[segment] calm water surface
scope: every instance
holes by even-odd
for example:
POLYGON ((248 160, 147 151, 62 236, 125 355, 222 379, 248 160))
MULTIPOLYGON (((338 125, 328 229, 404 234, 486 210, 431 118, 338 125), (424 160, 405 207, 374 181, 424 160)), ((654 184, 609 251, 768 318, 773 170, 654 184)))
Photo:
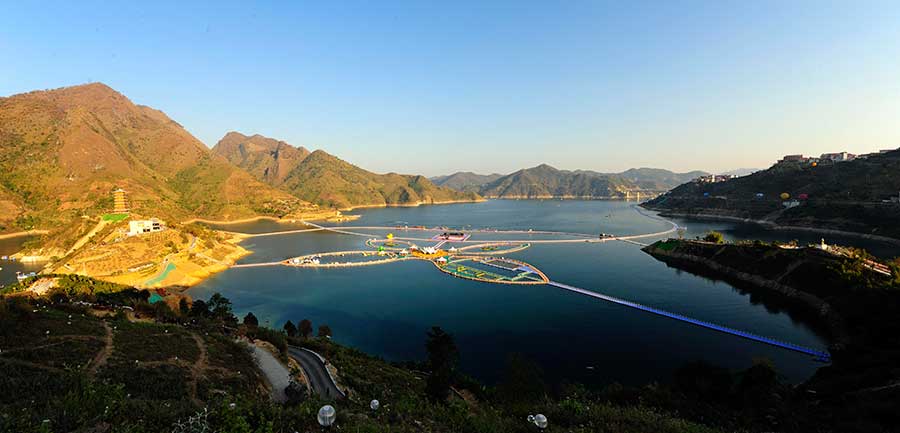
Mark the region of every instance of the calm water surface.
MULTIPOLYGON (((733 369, 747 368, 755 358, 770 358, 787 380, 798 382, 810 376, 819 365, 805 356, 546 286, 513 286, 474 282, 450 277, 426 262, 408 261, 376 266, 339 269, 304 269, 281 267, 231 269, 214 276, 189 292, 200 299, 218 291, 231 299, 240 317, 250 310, 270 326, 281 327, 285 320, 298 321, 305 318, 331 327, 336 341, 391 360, 423 360, 425 331, 438 325, 455 335, 464 371, 488 383, 500 380, 506 356, 517 351, 538 362, 551 382, 574 381, 597 385, 615 381, 632 384, 668 379, 675 368, 699 359, 733 369)), ((540 244, 508 256, 531 263, 554 280, 760 334, 818 348, 828 344, 808 323, 774 307, 766 306, 726 284, 675 270, 641 252, 638 246, 619 242, 596 243, 540 244)), ((518 201, 496 200, 484 203, 360 210, 361 219, 342 226, 379 226, 412 225, 626 234, 658 232, 668 225, 636 213, 631 203, 600 201, 518 201)), ((255 253, 243 259, 242 263, 265 262, 318 252, 365 249, 366 237, 317 232, 247 239, 243 244, 255 253)), ((711 229, 722 231, 730 239, 748 239, 818 241, 821 236, 806 232, 769 231, 753 225, 719 222, 675 220, 688 228, 687 237, 700 235, 711 229)), ((861 246, 880 256, 900 256, 897 247, 858 239, 827 236, 827 242, 861 246)), ((228 230, 257 233, 303 228, 301 224, 262 222, 226 226, 228 230)), ((0 285, 15 282, 15 271, 38 271, 41 266, 0 260, 0 285)), ((543 239, 548 236, 475 233, 472 240, 543 239)), ((0 240, 0 256, 16 252, 27 238, 0 240)), ((390 230, 398 236, 427 237, 431 234, 390 230)), ((388 230, 358 230, 382 237, 388 230)))
MULTIPOLYGON (((674 369, 690 361, 704 360, 733 369, 748 368, 754 358, 770 358, 788 381, 802 381, 821 365, 805 356, 545 286, 508 286, 460 280, 441 273, 427 262, 409 261, 377 266, 345 269, 302 269, 282 267, 233 269, 220 273, 190 291, 194 297, 206 297, 217 291, 232 299, 238 315, 251 311, 271 326, 281 327, 285 320, 311 319, 315 326, 328 323, 336 341, 391 360, 423 360, 425 331, 439 325, 457 338, 463 370, 488 383, 500 379, 507 354, 517 351, 540 363, 550 381, 577 381, 595 385, 614 381, 635 384, 667 379, 674 369)), ((726 284, 672 269, 639 250, 639 246, 618 242, 538 245, 510 256, 533 264, 554 280, 741 329, 822 349, 828 343, 809 325, 783 311, 764 306, 726 284)), ((667 224, 637 214, 630 203, 601 201, 518 201, 497 200, 473 204, 359 210, 360 219, 343 226, 394 226, 398 224, 482 228, 551 230, 586 233, 636 234, 661 231, 667 224)), ((314 252, 364 249, 365 237, 315 232, 248 239, 244 245, 255 252, 241 261, 246 263, 271 261, 314 252)), ((743 224, 681 220, 690 238, 715 228, 731 239, 784 239, 819 240, 815 234, 767 231, 743 224)), ((283 230, 301 226, 264 221, 227 227, 231 230, 255 233, 283 230)), ((395 231, 398 236, 427 237, 420 233, 395 231)), ((496 235, 475 233, 473 239, 497 239, 496 235)), ((887 251, 890 247, 870 243, 864 247, 887 251)), ((363 232, 384 236, 388 231, 367 230, 363 232)))

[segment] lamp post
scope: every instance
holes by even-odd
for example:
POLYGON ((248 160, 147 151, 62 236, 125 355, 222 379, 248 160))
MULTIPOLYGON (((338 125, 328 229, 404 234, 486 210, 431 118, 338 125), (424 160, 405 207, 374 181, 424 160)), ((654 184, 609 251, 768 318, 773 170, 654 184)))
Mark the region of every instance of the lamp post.
POLYGON ((326 405, 321 407, 317 415, 317 421, 322 427, 326 429, 330 428, 334 423, 336 419, 336 411, 332 405, 326 405))
POLYGON ((370 409, 374 412, 378 410, 380 406, 380 402, 376 399, 372 399, 370 403, 370 409))

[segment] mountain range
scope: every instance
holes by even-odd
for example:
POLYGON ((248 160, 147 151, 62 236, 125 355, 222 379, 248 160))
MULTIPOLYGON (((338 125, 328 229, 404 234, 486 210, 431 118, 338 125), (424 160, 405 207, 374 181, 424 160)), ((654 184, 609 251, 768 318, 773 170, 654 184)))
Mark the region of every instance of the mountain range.
POLYGON ((437 185, 445 186, 462 191, 478 192, 482 196, 496 198, 625 198, 638 194, 657 194, 668 190, 677 185, 707 174, 701 171, 694 171, 686 173, 675 173, 664 169, 642 168, 632 169, 619 173, 602 173, 585 170, 559 170, 545 163, 535 167, 519 170, 507 175, 494 174, 490 175, 482 175, 466 172, 432 178, 437 185))
POLYGON ((308 204, 287 193, 267 185, 213 153, 179 124, 158 110, 136 104, 104 84, 94 83, 46 91, 38 91, 0 98, 0 207, 0 231, 7 232, 37 228, 64 231, 83 216, 94 217, 112 209, 111 190, 121 188, 127 190, 131 209, 136 213, 173 220, 189 217, 231 219, 257 215, 281 215, 306 208, 308 204))
POLYGON ((480 196, 471 192, 461 192, 445 187, 439 187, 423 176, 391 173, 385 174, 372 173, 340 159, 322 150, 310 152, 302 147, 295 147, 284 142, 258 135, 248 136, 235 132, 229 132, 212 149, 213 154, 220 156, 252 174, 257 179, 306 201, 328 207, 347 208, 366 206, 395 206, 478 200, 480 196))
POLYGON ((64 250, 97 223, 98 217, 113 210, 112 191, 118 188, 126 190, 131 213, 147 217, 157 217, 171 223, 197 218, 231 220, 257 216, 285 217, 327 213, 320 207, 339 208, 358 206, 408 205, 479 199, 478 195, 436 186, 423 176, 371 173, 320 150, 314 152, 265 137, 229 133, 211 150, 161 111, 134 103, 102 82, 27 93, 0 98, 0 234, 32 230, 50 231, 45 240, 64 250))

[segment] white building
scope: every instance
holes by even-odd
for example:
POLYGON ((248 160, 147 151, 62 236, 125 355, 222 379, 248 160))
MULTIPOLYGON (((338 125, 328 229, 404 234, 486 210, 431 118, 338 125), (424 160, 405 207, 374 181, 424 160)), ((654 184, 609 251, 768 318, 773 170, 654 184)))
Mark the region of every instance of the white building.
POLYGON ((129 229, 128 236, 132 236, 162 231, 165 227, 162 221, 155 218, 148 220, 134 220, 129 222, 129 229))

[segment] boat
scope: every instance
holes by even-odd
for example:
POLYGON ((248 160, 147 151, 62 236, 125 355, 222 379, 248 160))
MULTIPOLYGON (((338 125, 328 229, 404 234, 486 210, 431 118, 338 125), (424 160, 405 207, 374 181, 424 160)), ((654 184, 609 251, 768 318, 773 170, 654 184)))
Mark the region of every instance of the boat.
POLYGON ((16 273, 16 277, 19 282, 23 281, 28 278, 28 275, 24 274, 21 272, 17 271, 16 273))

